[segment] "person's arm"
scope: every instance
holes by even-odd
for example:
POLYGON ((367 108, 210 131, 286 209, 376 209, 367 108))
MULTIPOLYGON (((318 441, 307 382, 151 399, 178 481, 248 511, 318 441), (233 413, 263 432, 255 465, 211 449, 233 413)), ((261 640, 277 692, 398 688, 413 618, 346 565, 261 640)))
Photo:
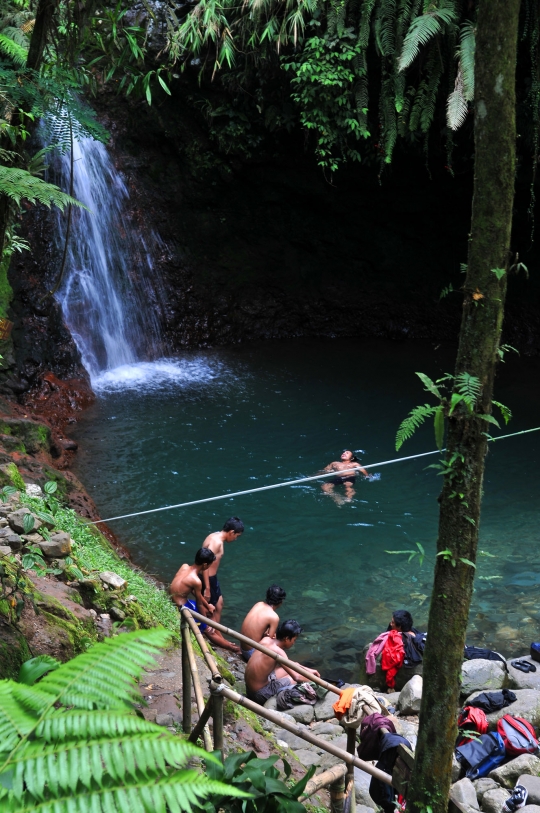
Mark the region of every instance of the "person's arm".
POLYGON ((264 635, 274 639, 276 634, 277 628, 279 624, 280 619, 276 614, 269 622, 267 630, 264 635))
MULTIPOLYGON (((285 670, 296 682, 304 682, 307 680, 306 676, 296 672, 291 668, 282 664, 278 665, 285 670)), ((307 667, 303 667, 317 677, 321 677, 318 671, 314 669, 307 667)))
POLYGON ((211 595, 209 576, 208 571, 203 571, 201 574, 202 586, 203 584, 202 592, 205 598, 209 599, 211 595))
POLYGON ((207 613, 209 616, 213 613, 215 609, 214 605, 210 604, 204 597, 202 593, 202 583, 199 581, 199 585, 193 587, 193 592, 195 596, 197 604, 203 614, 207 613))
POLYGON ((372 476, 366 469, 361 466, 356 466, 357 470, 363 474, 366 478, 371 478, 372 476))

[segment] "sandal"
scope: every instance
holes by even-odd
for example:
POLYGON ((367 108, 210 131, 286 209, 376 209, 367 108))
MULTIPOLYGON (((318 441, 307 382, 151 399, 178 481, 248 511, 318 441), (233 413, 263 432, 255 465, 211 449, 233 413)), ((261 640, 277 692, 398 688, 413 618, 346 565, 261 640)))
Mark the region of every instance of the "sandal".
POLYGON ((536 666, 525 660, 515 660, 510 662, 511 666, 525 673, 536 672, 536 666))

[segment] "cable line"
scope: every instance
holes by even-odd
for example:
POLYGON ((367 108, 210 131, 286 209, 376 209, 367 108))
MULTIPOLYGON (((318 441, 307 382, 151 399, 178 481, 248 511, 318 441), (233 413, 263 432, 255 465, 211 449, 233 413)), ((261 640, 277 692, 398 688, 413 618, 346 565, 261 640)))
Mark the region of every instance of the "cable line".
MULTIPOLYGON (((330 477, 341 476, 348 473, 358 472, 358 468, 353 469, 334 471, 312 476, 259 487, 186 502, 113 517, 90 522, 89 524, 97 524, 159 512, 171 510, 209 502, 241 496, 273 489, 310 482, 330 477)), ((362 465, 362 468, 367 469, 398 463, 444 452, 447 449, 442 449, 418 454, 366 465, 362 465)), ((530 429, 494 438, 488 438, 488 443, 533 432, 539 431, 540 427, 530 429)))

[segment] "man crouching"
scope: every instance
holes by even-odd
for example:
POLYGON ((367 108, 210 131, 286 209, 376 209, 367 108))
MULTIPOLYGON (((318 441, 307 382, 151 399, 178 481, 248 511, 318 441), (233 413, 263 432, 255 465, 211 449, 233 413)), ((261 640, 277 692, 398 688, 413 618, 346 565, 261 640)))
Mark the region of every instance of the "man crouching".
MULTIPOLYGON (((274 659, 256 649, 248 661, 245 672, 245 678, 247 697, 263 706, 267 700, 298 682, 306 681, 305 677, 287 666, 276 666, 274 659)), ((287 651, 293 647, 302 629, 295 620, 288 620, 283 622, 278 626, 275 639, 265 636, 260 643, 282 657, 287 658, 287 651)), ((319 672, 313 669, 308 670, 314 675, 319 677, 319 672)))

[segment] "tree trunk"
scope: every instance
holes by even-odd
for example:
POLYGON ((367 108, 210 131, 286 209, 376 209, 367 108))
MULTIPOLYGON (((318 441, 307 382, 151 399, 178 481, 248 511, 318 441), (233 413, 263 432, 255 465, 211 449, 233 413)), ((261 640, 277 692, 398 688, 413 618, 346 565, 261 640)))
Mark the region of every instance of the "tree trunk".
POLYGON ((457 734, 456 720, 459 701, 461 666, 475 571, 484 466, 489 424, 479 416, 491 413, 493 385, 503 317, 509 259, 514 191, 515 152, 515 71, 520 0, 480 0, 477 29, 475 76, 475 173, 471 233, 459 345, 455 374, 466 372, 480 380, 482 391, 472 415, 462 402, 449 419, 437 546, 437 552, 450 551, 437 557, 423 670, 424 684, 415 765, 408 797, 408 809, 413 813, 425 813, 427 807, 435 813, 446 813, 451 774, 452 755, 457 734))

